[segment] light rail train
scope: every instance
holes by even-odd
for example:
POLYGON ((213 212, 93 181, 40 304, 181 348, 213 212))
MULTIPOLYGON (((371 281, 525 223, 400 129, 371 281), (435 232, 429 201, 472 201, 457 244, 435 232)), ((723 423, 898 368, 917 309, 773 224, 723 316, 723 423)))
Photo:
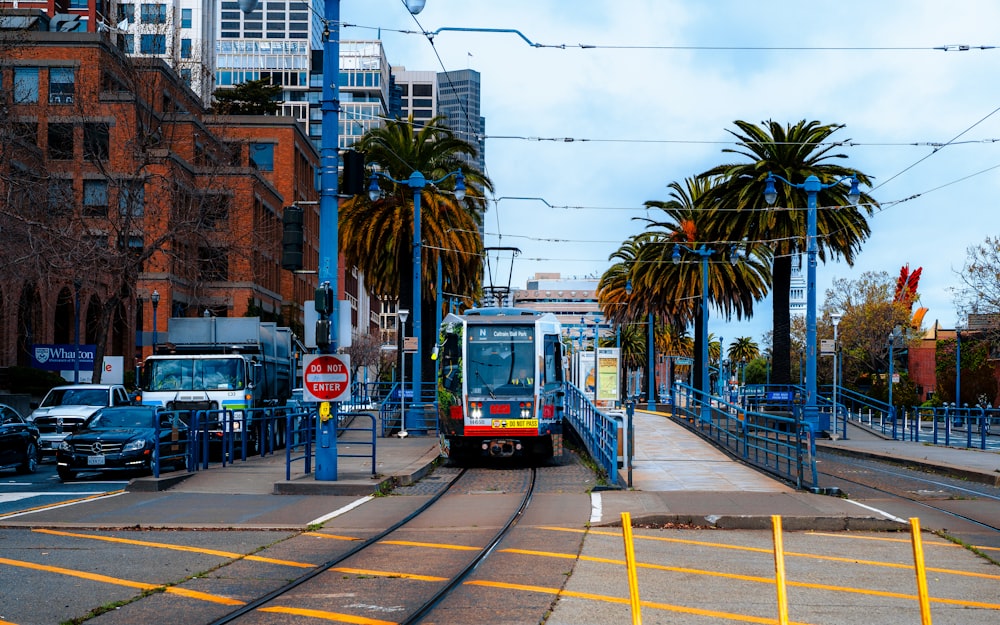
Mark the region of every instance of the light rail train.
POLYGON ((553 314, 513 308, 477 308, 468 310, 463 315, 449 314, 441 324, 437 349, 439 358, 438 377, 439 425, 446 450, 453 459, 480 457, 529 457, 545 460, 562 454, 564 389, 563 362, 560 322, 553 314))

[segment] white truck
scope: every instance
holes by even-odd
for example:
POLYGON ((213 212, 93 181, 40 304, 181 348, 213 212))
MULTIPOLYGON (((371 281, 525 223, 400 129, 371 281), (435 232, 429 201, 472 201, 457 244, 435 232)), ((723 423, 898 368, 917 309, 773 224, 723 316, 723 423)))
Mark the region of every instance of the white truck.
POLYGON ((230 423, 238 441, 244 431, 253 431, 252 414, 249 409, 283 406, 291 395, 296 365, 293 348, 293 335, 290 329, 255 317, 238 318, 199 317, 169 319, 166 341, 155 346, 155 353, 145 360, 141 377, 140 404, 164 407, 169 410, 232 411, 232 419, 225 418, 227 413, 213 412, 211 418, 218 420, 217 434, 227 431, 230 423))

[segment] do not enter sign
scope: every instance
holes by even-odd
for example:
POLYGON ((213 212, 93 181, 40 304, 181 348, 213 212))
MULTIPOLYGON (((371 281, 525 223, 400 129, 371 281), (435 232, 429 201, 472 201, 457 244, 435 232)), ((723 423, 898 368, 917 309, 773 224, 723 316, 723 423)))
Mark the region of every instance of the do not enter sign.
POLYGON ((316 355, 304 355, 303 362, 303 400, 316 402, 329 401, 344 401, 350 399, 350 376, 349 357, 345 355, 336 355, 332 354, 316 355))

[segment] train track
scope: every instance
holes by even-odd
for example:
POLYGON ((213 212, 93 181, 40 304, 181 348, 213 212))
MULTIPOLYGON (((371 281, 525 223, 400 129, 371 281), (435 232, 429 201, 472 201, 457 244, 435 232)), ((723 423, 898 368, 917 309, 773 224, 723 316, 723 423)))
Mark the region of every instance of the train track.
MULTIPOLYGON (((263 610, 268 611, 295 610, 295 608, 273 608, 281 602, 293 601, 296 593, 310 582, 321 582, 326 575, 341 583, 344 570, 363 570, 357 563, 364 562, 369 553, 384 544, 412 544, 411 540, 392 541, 392 536, 403 531, 423 515, 442 505, 446 498, 473 469, 462 469, 445 487, 437 492, 425 503, 386 529, 366 539, 309 572, 213 621, 211 625, 223 625, 236 622, 247 615, 263 610)), ((395 613, 392 620, 399 625, 411 625, 419 622, 429 614, 473 572, 479 567, 516 525, 529 505, 535 490, 537 469, 529 468, 530 476, 519 502, 497 532, 481 547, 474 550, 466 548, 459 551, 462 555, 458 568, 448 576, 432 576, 435 582, 427 591, 406 595, 405 617, 395 613)), ((358 605, 370 607, 386 597, 377 595, 367 602, 361 598, 354 602, 358 605)), ((387 557, 383 554, 372 558, 385 561, 387 557)), ((397 558, 390 557, 396 564, 399 569, 397 558)), ((362 619, 367 615, 356 615, 362 619)), ((454 562, 456 555, 449 559, 454 562)))
MULTIPOLYGON (((857 489, 840 488, 852 499, 856 500, 865 498, 872 493, 891 496, 912 505, 941 515, 945 518, 960 520, 987 534, 996 536, 1000 544, 1000 524, 984 505, 982 514, 960 512, 945 506, 940 502, 971 501, 1000 502, 1000 489, 984 484, 959 483, 959 479, 921 474, 914 470, 903 470, 892 468, 874 460, 861 460, 826 451, 822 456, 820 475, 861 488, 857 489)), ((951 529, 950 534, 958 533, 951 529)))

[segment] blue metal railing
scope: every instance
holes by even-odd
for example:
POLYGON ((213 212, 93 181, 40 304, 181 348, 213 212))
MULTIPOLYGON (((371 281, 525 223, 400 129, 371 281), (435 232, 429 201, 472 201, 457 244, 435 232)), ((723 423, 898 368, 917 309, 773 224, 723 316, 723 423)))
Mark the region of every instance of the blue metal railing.
POLYGON ((797 488, 819 489, 818 474, 815 458, 815 433, 810 426, 802 420, 801 405, 796 403, 796 394, 781 390, 754 403, 756 410, 749 410, 742 406, 713 397, 681 382, 672 389, 671 416, 684 420, 689 427, 732 453, 744 461, 777 476, 795 483, 797 488))
POLYGON ((586 395, 575 386, 567 382, 564 386, 564 412, 566 421, 578 435, 582 443, 596 463, 605 471, 610 482, 618 483, 619 451, 619 429, 622 423, 606 413, 602 413, 586 395))

